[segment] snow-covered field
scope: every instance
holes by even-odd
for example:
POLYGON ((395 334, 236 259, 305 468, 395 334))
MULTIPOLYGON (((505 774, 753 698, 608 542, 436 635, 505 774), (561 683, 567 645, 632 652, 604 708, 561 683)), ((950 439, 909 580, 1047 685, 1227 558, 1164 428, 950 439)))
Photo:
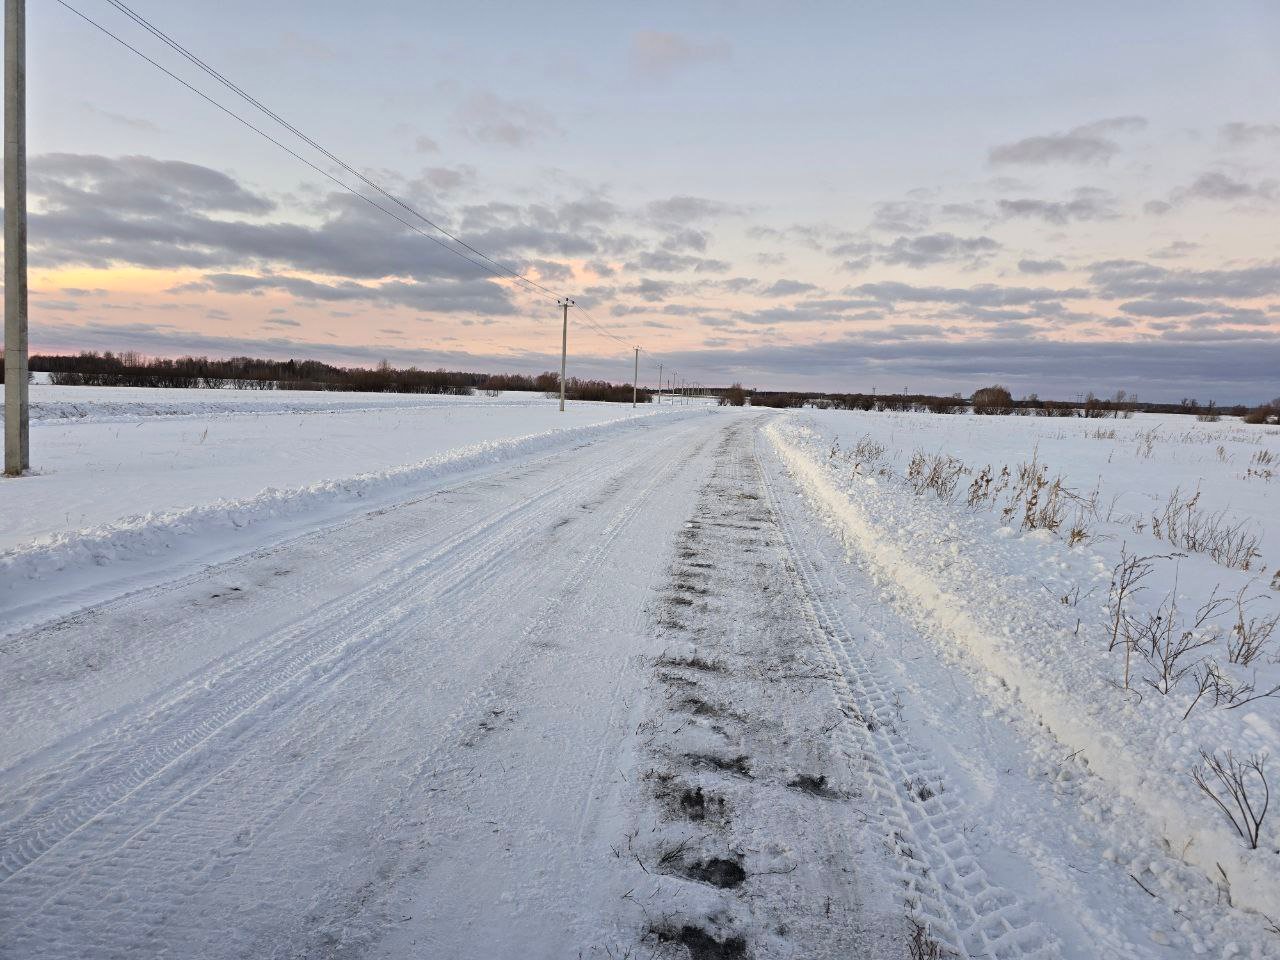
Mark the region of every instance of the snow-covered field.
POLYGON ((82 604, 102 582, 103 567, 137 585, 158 571, 170 577, 176 567, 246 552, 257 542, 298 526, 306 530, 323 515, 334 517, 378 497, 397 496, 409 485, 615 429, 655 410, 615 404, 574 404, 562 415, 555 400, 528 394, 464 397, 382 394, 63 387, 36 384, 32 389, 32 456, 37 476, 0 485, 0 611, 0 630, 22 622, 70 589, 72 605, 82 604))
MULTIPOLYGON (((1280 698, 1259 696, 1280 681, 1275 509, 1268 510, 1280 431, 1175 418, 1091 421, 572 404, 565 416, 543 397, 469 398, 35 388, 34 475, 0 485, 0 957, 827 957, 1280 958, 1280 760, 1262 764, 1277 797, 1253 848, 1192 778, 1204 757, 1280 756, 1280 698)), ((1261 783, 1245 778, 1256 811, 1261 783)))

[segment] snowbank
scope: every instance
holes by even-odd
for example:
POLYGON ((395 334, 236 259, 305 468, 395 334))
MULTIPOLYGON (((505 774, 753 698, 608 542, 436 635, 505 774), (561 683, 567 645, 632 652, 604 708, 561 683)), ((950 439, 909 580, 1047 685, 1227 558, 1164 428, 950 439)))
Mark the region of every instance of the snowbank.
POLYGON ((1111 567, 1104 557, 1035 532, 1020 536, 991 516, 922 497, 885 478, 853 476, 831 454, 831 438, 790 420, 768 426, 768 436, 811 502, 872 573, 885 596, 939 643, 953 646, 1009 686, 1068 748, 1079 751, 1094 773, 1146 814, 1151 829, 1168 842, 1169 851, 1216 880, 1225 873, 1235 905, 1280 918, 1280 818, 1273 809, 1257 850, 1248 849, 1217 808, 1194 784, 1189 774, 1200 764, 1200 750, 1280 754, 1279 700, 1260 700, 1238 709, 1198 709, 1182 720, 1190 697, 1119 690, 1115 657, 1107 651, 1108 628, 1099 601, 1073 606, 1059 602, 1043 584, 1073 582, 1105 594, 1111 567))

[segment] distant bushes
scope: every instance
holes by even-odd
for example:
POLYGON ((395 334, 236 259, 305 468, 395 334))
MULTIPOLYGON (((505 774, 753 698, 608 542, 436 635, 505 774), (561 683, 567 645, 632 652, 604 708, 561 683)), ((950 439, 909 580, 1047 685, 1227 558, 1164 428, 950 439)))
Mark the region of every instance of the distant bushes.
MULTIPOLYGON (((493 374, 391 367, 385 360, 374 368, 340 367, 315 361, 279 361, 250 358, 211 359, 206 357, 148 358, 132 352, 87 352, 65 356, 32 356, 31 369, 48 372, 52 384, 70 386, 120 386, 154 388, 192 388, 264 390, 298 390, 469 395, 479 388, 492 396, 501 391, 559 392, 559 374, 548 372, 535 376, 520 374, 493 374)), ((568 395, 573 399, 631 402, 631 385, 614 385, 606 382, 569 380, 568 395)), ((639 390, 639 397, 648 403, 649 391, 639 390)))
POLYGON ((1280 423, 1280 397, 1251 411, 1246 406, 1219 407, 1212 401, 1202 405, 1195 399, 1185 399, 1177 403, 1142 403, 1124 390, 1117 391, 1110 397, 1100 397, 1091 391, 1074 402, 1040 399, 1035 392, 1016 400, 1003 385, 993 385, 976 390, 967 401, 957 393, 950 396, 923 394, 867 394, 805 393, 785 391, 749 392, 749 403, 754 406, 788 409, 801 407, 871 411, 906 411, 957 414, 971 410, 976 414, 1098 419, 1109 418, 1130 418, 1137 412, 1187 414, 1209 422, 1216 422, 1224 416, 1244 417, 1248 423, 1280 423))
POLYGON ((971 398, 971 405, 974 413, 980 415, 1001 415, 1010 413, 1013 409, 1013 399, 1011 393, 1001 385, 994 385, 976 390, 971 398))
POLYGON ((1259 425, 1280 423, 1280 397, 1270 403, 1260 405, 1248 411, 1242 419, 1247 424, 1259 425))
POLYGON ((742 386, 740 382, 735 382, 727 389, 722 392, 718 403, 723 406, 734 406, 741 407, 745 405, 747 398, 747 392, 742 386))
MULTIPOLYGON (((212 359, 206 357, 146 358, 132 352, 108 353, 85 352, 72 356, 33 356, 32 367, 49 373, 51 382, 58 385, 121 386, 152 388, 227 388, 267 390, 310 390, 450 394, 468 395, 490 378, 486 375, 439 370, 395 369, 384 361, 375 368, 339 367, 315 361, 277 361, 243 357, 212 359)), ((526 377, 529 389, 533 381, 526 377)))
MULTIPOLYGON (((584 380, 569 378, 566 382, 566 399, 587 401, 631 403, 633 398, 633 384, 615 384, 600 380, 584 380)), ((652 392, 644 387, 634 391, 637 402, 649 404, 652 392)), ((558 393, 558 377, 555 389, 558 393)))

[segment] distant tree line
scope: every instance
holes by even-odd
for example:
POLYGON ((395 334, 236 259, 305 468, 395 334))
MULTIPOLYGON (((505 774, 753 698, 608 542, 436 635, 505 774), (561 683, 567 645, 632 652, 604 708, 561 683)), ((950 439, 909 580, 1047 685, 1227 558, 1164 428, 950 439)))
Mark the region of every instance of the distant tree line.
MULTIPOLYGON (((29 361, 30 370, 49 373, 51 382, 58 385, 117 386, 156 388, 196 388, 262 390, 299 390, 467 395, 475 392, 526 391, 559 395, 559 374, 550 371, 538 375, 485 373, 393 367, 385 360, 373 368, 341 367, 313 360, 269 360, 246 357, 212 359, 207 357, 149 358, 133 352, 84 352, 73 355, 33 355, 29 361)), ((624 402, 632 401, 632 385, 570 378, 565 394, 572 399, 624 402)), ((639 389, 639 399, 648 403, 651 391, 639 389)))
POLYGON ((1034 393, 1016 400, 1008 389, 998 384, 982 388, 966 398, 957 392, 948 396, 928 394, 879 394, 749 390, 736 383, 729 387, 711 389, 722 405, 743 405, 748 402, 753 406, 788 409, 804 407, 870 411, 909 411, 956 414, 970 410, 977 415, 1011 415, 1048 417, 1129 418, 1136 412, 1188 414, 1209 422, 1226 415, 1241 417, 1250 423, 1276 422, 1280 417, 1280 399, 1253 409, 1245 405, 1220 408, 1212 401, 1202 404, 1196 399, 1184 399, 1178 403, 1139 402, 1137 398, 1122 390, 1109 397, 1100 397, 1091 391, 1074 402, 1041 399, 1034 393))

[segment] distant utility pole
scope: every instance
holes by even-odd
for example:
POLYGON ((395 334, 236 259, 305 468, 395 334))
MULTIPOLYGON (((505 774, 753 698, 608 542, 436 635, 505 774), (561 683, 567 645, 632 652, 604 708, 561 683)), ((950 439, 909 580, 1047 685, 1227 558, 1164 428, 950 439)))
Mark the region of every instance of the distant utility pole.
POLYGON ((660 406, 662 402, 663 379, 662 378, 663 364, 659 361, 658 394, 657 401, 660 406))
POLYGON ((5 0, 4 57, 4 167, 5 393, 5 475, 18 476, 30 467, 29 444, 28 331, 25 82, 25 0, 5 0))
POLYGON ((559 302, 563 309, 562 344, 562 356, 560 386, 560 413, 565 411, 565 397, 567 362, 567 320, 569 307, 575 302, 567 298, 559 302))
POLYGON ((635 362, 633 378, 633 410, 637 405, 638 383, 638 362, 639 348, 638 345, 635 349, 635 362))

